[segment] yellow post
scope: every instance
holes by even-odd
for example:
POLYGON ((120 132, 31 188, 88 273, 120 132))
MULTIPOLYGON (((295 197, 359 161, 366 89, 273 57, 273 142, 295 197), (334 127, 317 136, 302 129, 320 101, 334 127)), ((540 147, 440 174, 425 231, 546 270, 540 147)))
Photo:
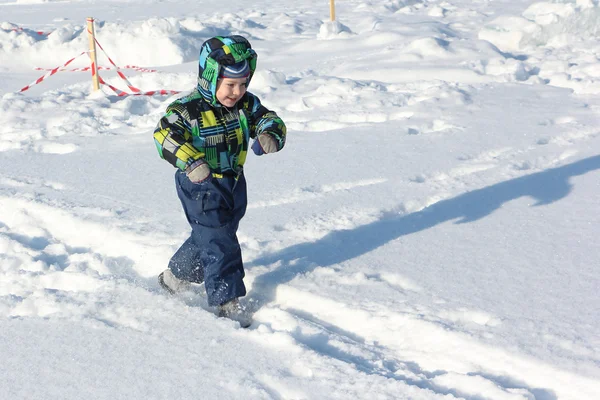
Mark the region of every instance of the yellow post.
POLYGON ((335 0, 330 0, 330 17, 331 21, 335 21, 335 0))
POLYGON ((99 83, 99 79, 97 69, 97 62, 96 45, 94 27, 94 19, 91 17, 87 17, 87 26, 89 42, 89 52, 91 63, 92 80, 93 86, 93 91, 98 91, 100 87, 99 83))

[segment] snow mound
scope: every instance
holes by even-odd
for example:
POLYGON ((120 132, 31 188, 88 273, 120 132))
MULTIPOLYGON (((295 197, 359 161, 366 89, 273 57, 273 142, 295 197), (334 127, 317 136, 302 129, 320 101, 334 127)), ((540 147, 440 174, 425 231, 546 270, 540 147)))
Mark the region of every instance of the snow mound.
POLYGON ((344 38, 348 37, 352 35, 350 28, 349 28, 338 21, 326 21, 321 25, 319 33, 317 37, 320 39, 325 39, 344 38))
POLYGON ((522 13, 522 17, 514 16, 502 16, 495 19, 481 30, 479 34, 480 39, 487 40, 494 44, 504 51, 519 51, 530 47, 543 46, 559 47, 568 45, 583 38, 596 38, 600 30, 600 8, 590 0, 566 1, 556 1, 535 3, 522 13))
MULTIPOLYGON (((197 59, 200 46, 207 39, 213 36, 233 33, 248 34, 245 30, 262 29, 262 26, 249 19, 231 13, 222 15, 215 15, 210 18, 162 18, 156 17, 134 22, 108 22, 96 20, 95 27, 96 39, 118 65, 162 66, 179 64, 197 59), (148 51, 148 49, 159 49, 159 51, 148 51)), ((43 35, 29 29, 24 29, 9 22, 0 22, 0 55, 13 69, 36 66, 50 68, 58 66, 79 53, 88 50, 88 37, 85 25, 65 24, 43 35)), ((104 56, 102 50, 98 49, 98 57, 99 65, 110 65, 104 56)), ((86 59, 75 61, 72 66, 81 67, 87 64, 86 59)))
POLYGON ((590 0, 566 1, 555 1, 549 2, 541 2, 533 4, 523 12, 522 16, 500 16, 484 27, 479 33, 480 39, 489 41, 503 51, 515 54, 529 54, 525 56, 514 56, 522 62, 515 71, 515 77, 520 81, 527 80, 529 76, 536 75, 537 79, 532 81, 571 89, 578 94, 600 94, 600 75, 597 68, 597 60, 600 53, 600 45, 597 40, 600 29, 600 8, 597 3, 590 0))

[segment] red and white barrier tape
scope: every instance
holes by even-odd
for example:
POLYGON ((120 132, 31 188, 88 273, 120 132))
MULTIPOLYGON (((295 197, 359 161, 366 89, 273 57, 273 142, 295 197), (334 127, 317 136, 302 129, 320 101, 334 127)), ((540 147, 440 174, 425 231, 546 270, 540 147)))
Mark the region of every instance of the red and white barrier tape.
MULTIPOLYGON (((92 71, 92 77, 98 75, 99 84, 100 83, 107 86, 116 93, 119 97, 131 95, 138 96, 171 95, 180 93, 180 91, 168 90, 158 90, 143 92, 132 85, 121 71, 121 68, 116 65, 99 43, 97 39, 94 40, 98 46, 103 52, 109 61, 115 68, 119 77, 125 81, 128 87, 133 93, 127 93, 105 82, 98 73, 98 70, 110 70, 113 68, 99 67, 92 63, 91 67, 79 68, 73 69, 69 71, 92 71)), ((47 70, 47 73, 30 84, 22 88, 19 92, 23 92, 40 83, 49 77, 60 71, 65 71, 67 66, 76 59, 81 56, 89 53, 89 51, 85 51, 77 56, 72 58, 62 65, 52 69, 48 69, 36 68, 36 70, 47 70)), ((156 72, 156 70, 149 70, 129 65, 124 68, 135 69, 142 72, 156 72)), ((23 30, 23 28, 15 28, 11 30, 23 30)), ((36 32, 42 34, 44 33, 36 32)))
POLYGON ((144 92, 128 93, 121 90, 112 85, 109 84, 102 79, 102 77, 98 76, 100 83, 109 87, 118 97, 131 96, 142 96, 165 95, 172 95, 180 93, 180 91, 168 90, 159 90, 144 92))
POLYGON ((72 58, 62 65, 51 70, 43 76, 39 78, 30 84, 22 88, 19 92, 23 92, 29 89, 33 86, 38 84, 45 80, 47 78, 53 75, 58 72, 61 68, 65 68, 67 66, 73 61, 79 57, 83 55, 88 53, 88 51, 84 51, 86 52, 83 52, 77 56, 72 58))
MULTIPOLYGON (((122 80, 124 80, 128 88, 134 93, 130 94, 123 91, 113 86, 106 83, 98 74, 99 82, 107 86, 117 94, 117 96, 121 97, 129 95, 141 96, 164 95, 171 95, 180 93, 180 91, 168 90, 158 90, 143 92, 139 89, 133 86, 128 80, 121 70, 108 55, 96 38, 95 40, 96 44, 102 51, 112 65, 116 68, 117 74, 122 80)), ((94 74, 94 67, 92 64, 92 74, 94 74)))
MULTIPOLYGON (((124 69, 130 69, 134 70, 138 72, 156 72, 159 70, 153 69, 149 69, 141 67, 129 65, 127 65, 121 68, 124 69)), ((92 67, 82 67, 84 68, 64 69, 58 70, 61 72, 65 71, 70 72, 75 72, 90 71, 92 67)), ((97 70, 113 70, 115 68, 98 66, 97 70)), ((46 68, 35 67, 34 70, 49 71, 53 69, 46 68)))
MULTIPOLYGON (((123 80, 124 80, 127 85, 129 89, 135 93, 137 93, 141 92, 141 90, 137 88, 136 88, 132 85, 121 71, 121 68, 117 66, 111 58, 110 58, 96 38, 95 40, 96 44, 102 51, 109 61, 116 69, 118 76, 123 80)), ((87 32, 91 34, 89 31, 87 32)), ((93 70, 93 66, 92 64, 92 68, 93 70)))
POLYGON ((23 28, 21 27, 16 26, 14 27, 9 29, 10 31, 23 32, 33 32, 41 36, 46 36, 50 35, 53 31, 49 32, 37 31, 32 30, 23 28))

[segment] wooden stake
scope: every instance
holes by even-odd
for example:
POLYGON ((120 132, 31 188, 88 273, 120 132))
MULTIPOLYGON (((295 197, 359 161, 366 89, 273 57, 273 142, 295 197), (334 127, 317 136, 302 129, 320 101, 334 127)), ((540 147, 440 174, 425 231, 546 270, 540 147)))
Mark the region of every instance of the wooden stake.
POLYGON ((331 21, 335 21, 335 0, 330 0, 330 17, 331 21))
POLYGON ((92 80, 93 86, 93 91, 98 91, 100 87, 98 74, 97 67, 97 61, 96 44, 94 28, 94 19, 91 17, 87 17, 87 26, 89 42, 89 52, 91 63, 92 80))

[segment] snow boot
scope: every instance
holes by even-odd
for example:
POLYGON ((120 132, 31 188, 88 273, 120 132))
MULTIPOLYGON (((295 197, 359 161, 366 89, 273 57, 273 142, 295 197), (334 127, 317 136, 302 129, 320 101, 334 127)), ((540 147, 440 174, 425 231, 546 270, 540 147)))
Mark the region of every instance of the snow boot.
POLYGON ((217 307, 218 312, 218 316, 230 319, 239 322, 242 328, 246 328, 250 326, 252 322, 252 316, 245 307, 241 305, 237 298, 228 302, 217 307))
POLYGON ((175 294, 180 293, 191 290, 191 283, 187 281, 182 280, 178 278, 172 273, 170 269, 166 269, 166 270, 159 274, 158 279, 160 286, 171 294, 175 294))

